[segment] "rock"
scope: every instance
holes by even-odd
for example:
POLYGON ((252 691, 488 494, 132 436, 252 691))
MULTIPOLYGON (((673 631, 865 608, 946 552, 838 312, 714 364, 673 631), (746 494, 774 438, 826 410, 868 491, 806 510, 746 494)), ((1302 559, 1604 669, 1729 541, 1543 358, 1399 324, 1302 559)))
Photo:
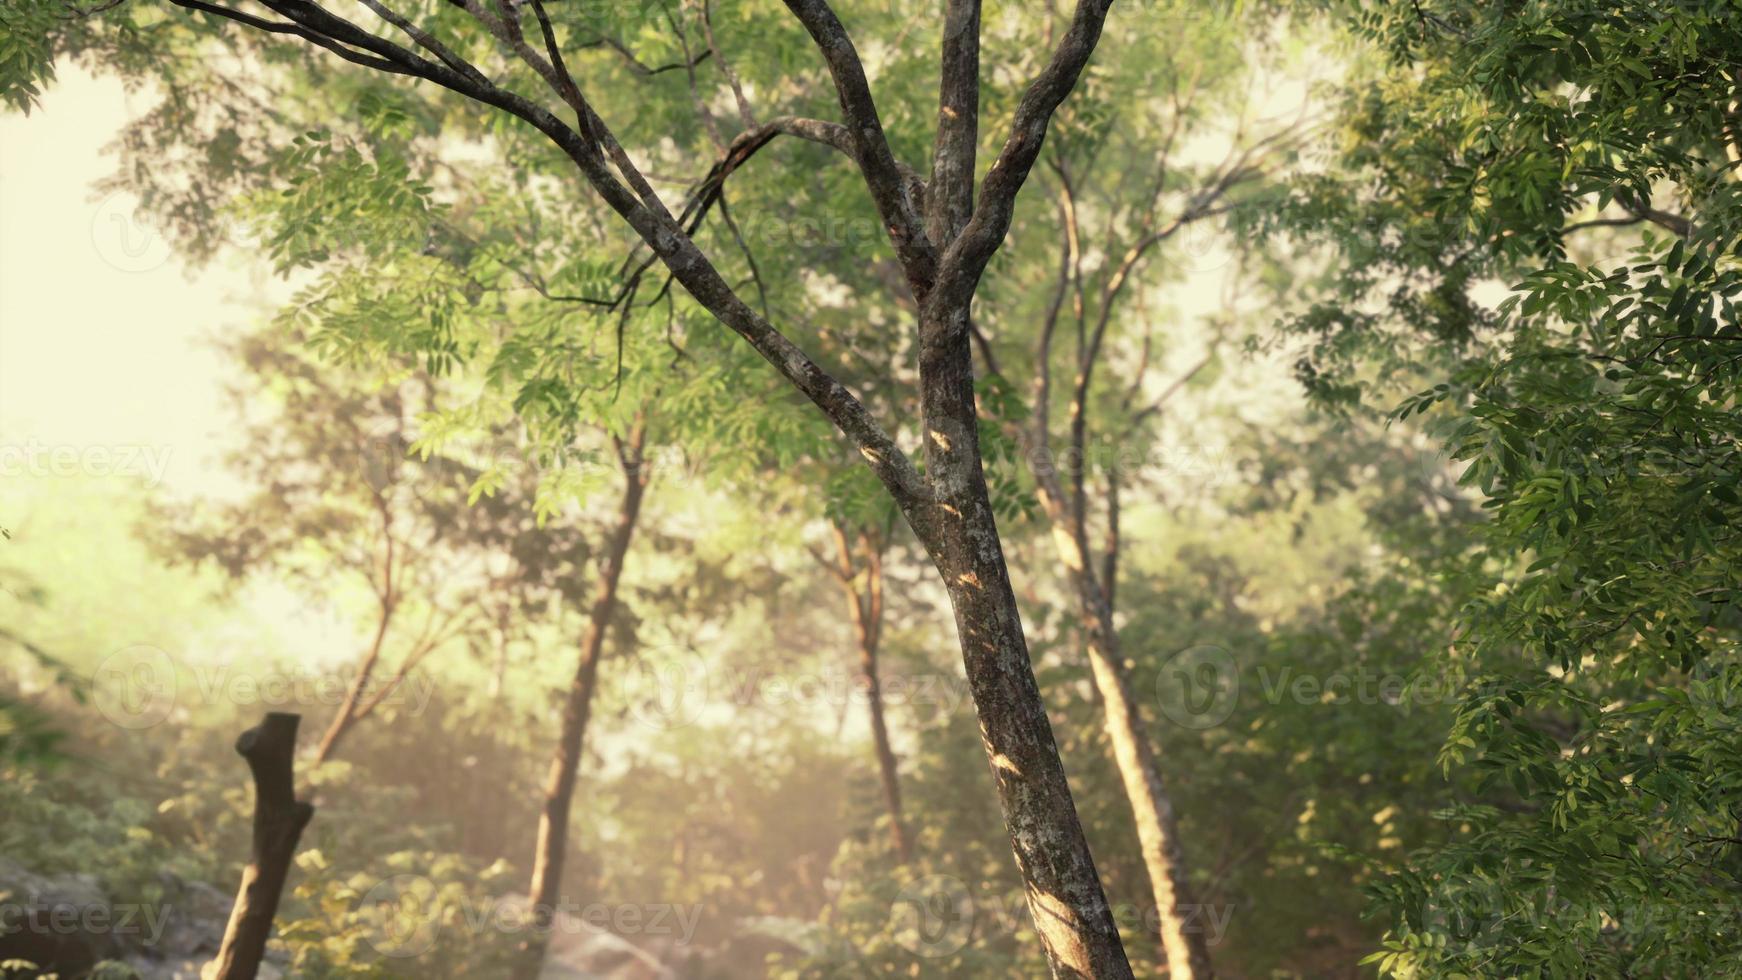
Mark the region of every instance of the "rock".
MULTIPOLYGON (((651 953, 622 937, 559 909, 553 919, 544 962, 539 973, 540 980, 679 980, 678 975, 651 953)), ((506 921, 525 921, 529 901, 523 896, 510 896, 502 900, 503 910, 514 914, 504 917, 506 921)))
MULTIPOLYGON (((232 894, 204 882, 185 880, 165 869, 157 876, 163 888, 165 915, 161 935, 155 943, 148 943, 125 961, 145 980, 201 980, 204 968, 211 962, 219 949, 234 901, 232 894)), ((282 980, 285 958, 280 949, 270 945, 257 973, 258 980, 282 980)))
MULTIPOLYGON (((19 958, 36 964, 44 972, 56 972, 63 978, 82 977, 103 961, 129 967, 141 980, 198 980, 219 947, 233 901, 231 895, 203 882, 187 882, 167 870, 159 874, 163 899, 148 906, 128 903, 111 904, 94 875, 84 874, 49 876, 34 874, 15 862, 0 857, 0 930, 0 960, 19 958)), ((269 961, 275 953, 271 950, 258 975, 261 980, 283 980, 283 966, 269 961)), ((98 976, 120 975, 99 971, 98 976)))
POLYGON ((102 961, 121 957, 129 947, 123 937, 137 925, 138 908, 112 907, 94 876, 86 874, 38 875, 5 858, 0 858, 0 960, 21 959, 35 964, 44 972, 55 972, 64 977, 81 976, 102 961))
POLYGON ((231 895, 203 882, 187 882, 165 870, 159 875, 166 907, 166 920, 161 936, 157 942, 148 946, 148 952, 161 957, 207 959, 216 953, 221 942, 233 902, 231 895))

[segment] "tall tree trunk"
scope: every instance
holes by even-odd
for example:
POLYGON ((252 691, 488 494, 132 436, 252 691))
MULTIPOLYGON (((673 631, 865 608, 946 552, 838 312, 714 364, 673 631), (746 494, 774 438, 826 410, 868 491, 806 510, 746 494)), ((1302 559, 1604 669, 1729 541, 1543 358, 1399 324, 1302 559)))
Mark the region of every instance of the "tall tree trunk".
POLYGON ((626 480, 617 517, 608 537, 582 641, 580 655, 564 709, 560 734, 547 775, 536 841, 530 891, 534 929, 516 964, 517 977, 536 978, 541 967, 554 908, 561 900, 561 886, 567 846, 569 818, 602 649, 617 606, 619 581, 638 518, 649 474, 642 463, 645 428, 639 421, 626 440, 613 440, 626 480))
POLYGON ((967 295, 953 301, 933 295, 922 308, 919 352, 925 449, 936 502, 909 512, 909 520, 940 573, 953 605, 965 670, 1014 853, 1025 882, 1031 915, 1055 977, 1130 978, 1132 974, 1081 826, 1032 667, 991 504, 981 460, 973 389, 967 295))
POLYGON ((883 793, 891 822, 891 835, 898 859, 903 865, 913 861, 913 846, 911 836, 903 815, 896 757, 892 749, 886 723, 875 650, 864 649, 861 653, 861 669, 867 689, 868 703, 874 745, 877 756, 883 793))
POLYGON ((1102 697, 1105 730, 1131 809, 1158 916, 1163 947, 1172 980, 1207 980, 1214 975, 1205 934, 1194 900, 1174 808, 1164 786, 1151 741, 1144 735, 1143 724, 1108 608, 1097 591, 1092 602, 1084 598, 1088 657, 1096 686, 1102 697))
POLYGON ((903 865, 911 863, 913 857, 911 837, 903 816, 896 758, 892 749, 886 722, 878 665, 883 608, 883 586, 881 542, 874 543, 870 534, 861 534, 858 539, 864 555, 865 592, 862 596, 856 585, 851 545, 844 530, 836 524, 833 528, 838 552, 838 577, 845 593, 860 655, 860 668, 867 695, 867 704, 885 804, 890 816, 892 841, 899 860, 903 865))
MULTIPOLYGON (((1206 980, 1214 976, 1205 931, 1196 924, 1197 917, 1174 807, 1166 791, 1151 741, 1146 736, 1114 625, 1111 599, 1116 589, 1118 508, 1116 483, 1110 488, 1108 549, 1103 570, 1105 581, 1099 581, 1091 568, 1082 509, 1068 512, 1055 472, 1038 473, 1043 506, 1053 525, 1055 542, 1076 596, 1078 611, 1086 629, 1086 648, 1094 684, 1103 712, 1103 724, 1132 814, 1158 917, 1163 950, 1172 980, 1206 980)), ((1078 480, 1075 500, 1083 500, 1083 487, 1078 480)), ((1073 465, 1083 465, 1080 456, 1073 465)))

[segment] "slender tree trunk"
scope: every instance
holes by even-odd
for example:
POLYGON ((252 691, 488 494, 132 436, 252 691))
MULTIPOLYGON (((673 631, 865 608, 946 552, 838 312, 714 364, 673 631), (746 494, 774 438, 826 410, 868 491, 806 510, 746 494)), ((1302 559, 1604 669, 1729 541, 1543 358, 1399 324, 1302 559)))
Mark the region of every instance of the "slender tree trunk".
POLYGON ((383 543, 381 579, 378 589, 379 613, 376 633, 349 687, 337 713, 324 733, 311 762, 317 767, 331 757, 341 739, 357 719, 357 709, 381 655, 385 639, 399 602, 396 586, 397 549, 393 526, 393 514, 386 495, 377 491, 375 501, 383 543))
POLYGON ((890 815, 892 841, 901 864, 911 863, 913 859, 913 846, 910 833, 903 815, 898 775, 897 759, 892 749, 886 723, 875 651, 861 650, 861 669, 866 686, 873 739, 878 762, 885 803, 890 815))
MULTIPOLYGON (((1117 496, 1110 497, 1108 546, 1101 582, 1090 569, 1082 511, 1067 512, 1055 472, 1039 473, 1042 503, 1053 524, 1055 542, 1077 598, 1078 610, 1087 632, 1087 652, 1094 684, 1103 712, 1103 723, 1131 810, 1159 921, 1160 937, 1172 980, 1206 980, 1214 976, 1205 931, 1196 924, 1198 919, 1173 805, 1165 789, 1151 741, 1146 736, 1114 625, 1111 601, 1117 572, 1117 496)), ((1081 502, 1083 491, 1079 482, 1076 499, 1081 502)))
POLYGON ((856 585, 851 546, 843 528, 834 526, 838 554, 838 576, 846 596, 860 656, 861 677, 866 689, 868 710, 884 799, 890 817, 892 840, 899 862, 910 864, 913 858, 911 837, 903 816, 896 757, 892 749, 886 722, 878 665, 883 607, 883 585, 880 547, 865 533, 859 539, 865 560, 865 592, 862 597, 856 585))
POLYGON ((312 764, 317 767, 331 758, 343 736, 347 734, 357 717, 357 710, 378 663, 395 606, 395 599, 389 597, 383 599, 376 632, 370 647, 361 661, 337 713, 329 724, 312 759, 312 764))
POLYGON ((561 900, 561 886, 567 847, 569 817, 604 642, 616 610, 620 577, 639 515, 648 475, 641 458, 645 430, 639 422, 626 441, 615 445, 626 479, 617 519, 608 536, 576 668, 565 705, 558 742, 548 771, 538 826, 530 890, 534 928, 516 966, 517 977, 536 978, 541 967, 554 909, 561 900))
POLYGON ((1078 817, 1030 660, 991 505, 981 461, 973 390, 967 296, 946 304, 933 297, 921 310, 920 359, 923 436, 936 502, 908 518, 939 571, 952 602, 965 669, 1015 857, 1027 884, 1030 912, 1055 977, 1130 978, 1132 974, 1078 817))
POLYGON ((1174 808, 1164 786, 1151 741, 1144 735, 1143 724, 1108 607, 1097 598, 1098 609, 1084 610, 1088 631, 1088 657, 1096 687, 1102 698, 1105 729, 1131 809, 1158 916, 1163 948, 1172 980, 1207 980, 1214 975, 1205 934, 1195 905, 1174 808))
POLYGON ((254 980, 261 962, 300 835, 314 813, 313 805, 294 798, 294 757, 296 736, 300 715, 269 712, 258 726, 243 733, 235 747, 249 765, 255 786, 255 805, 250 856, 217 955, 202 972, 206 980, 254 980))

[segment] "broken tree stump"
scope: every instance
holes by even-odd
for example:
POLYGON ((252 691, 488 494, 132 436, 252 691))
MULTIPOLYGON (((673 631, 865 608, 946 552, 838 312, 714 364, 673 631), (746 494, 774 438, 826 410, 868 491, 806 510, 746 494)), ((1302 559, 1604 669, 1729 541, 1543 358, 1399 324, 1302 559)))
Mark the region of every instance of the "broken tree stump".
POLYGON ((250 766, 256 791, 250 860, 243 872, 237 896, 217 956, 203 971, 203 980, 254 980, 259 968, 294 853, 301 833, 314 813, 313 805, 294 798, 294 753, 300 716, 293 713, 267 713, 260 724, 239 736, 236 748, 250 766))

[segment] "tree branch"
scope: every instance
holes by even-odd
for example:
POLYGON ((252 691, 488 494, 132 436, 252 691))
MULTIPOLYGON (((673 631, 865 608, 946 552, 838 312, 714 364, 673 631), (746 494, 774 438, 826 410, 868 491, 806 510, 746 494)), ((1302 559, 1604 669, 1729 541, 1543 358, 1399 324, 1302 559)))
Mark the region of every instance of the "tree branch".
POLYGON ((927 237, 906 182, 890 148, 856 48, 826 0, 785 0, 786 4, 811 35, 828 65, 855 149, 854 155, 915 296, 923 296, 930 290, 936 274, 937 260, 935 248, 927 237))
POLYGON ((708 45, 708 51, 704 53, 704 57, 710 54, 714 57, 733 94, 739 113, 741 121, 745 129, 753 129, 757 125, 750 104, 742 86, 739 76, 726 57, 716 39, 711 20, 710 0, 700 0, 700 17, 704 37, 708 45))
POLYGON ((947 248, 968 222, 973 212, 980 87, 979 45, 981 10, 980 0, 950 0, 944 20, 937 133, 935 143, 930 197, 926 205, 926 227, 929 238, 940 247, 947 248))
POLYGON ((988 262, 1001 245, 1013 220, 1015 199, 1040 153, 1052 115, 1072 90, 1095 49, 1112 0, 1079 0, 1074 17, 1048 65, 1027 89, 1017 107, 1008 138, 981 185, 980 198, 966 227, 939 259, 938 287, 947 294, 946 303, 964 302, 971 297, 988 262))
MULTIPOLYGON (((638 234, 700 305, 740 336, 816 406, 852 442, 904 511, 917 515, 931 493, 908 457, 852 393, 742 300, 648 188, 639 198, 613 174, 605 158, 606 151, 630 181, 639 176, 615 139, 582 96, 577 113, 594 131, 590 140, 563 123, 547 109, 518 94, 418 56, 302 0, 265 0, 268 6, 312 31, 358 46, 408 73, 515 116, 539 130, 566 154, 596 191, 638 234)), ((512 38, 512 32, 472 3, 466 8, 493 30, 512 38)), ((536 66, 545 60, 521 42, 515 50, 536 66)), ((546 80, 553 78, 556 69, 544 62, 546 80)), ((881 153, 894 169, 886 144, 881 153)), ((204 0, 174 0, 184 6, 204 0)))

